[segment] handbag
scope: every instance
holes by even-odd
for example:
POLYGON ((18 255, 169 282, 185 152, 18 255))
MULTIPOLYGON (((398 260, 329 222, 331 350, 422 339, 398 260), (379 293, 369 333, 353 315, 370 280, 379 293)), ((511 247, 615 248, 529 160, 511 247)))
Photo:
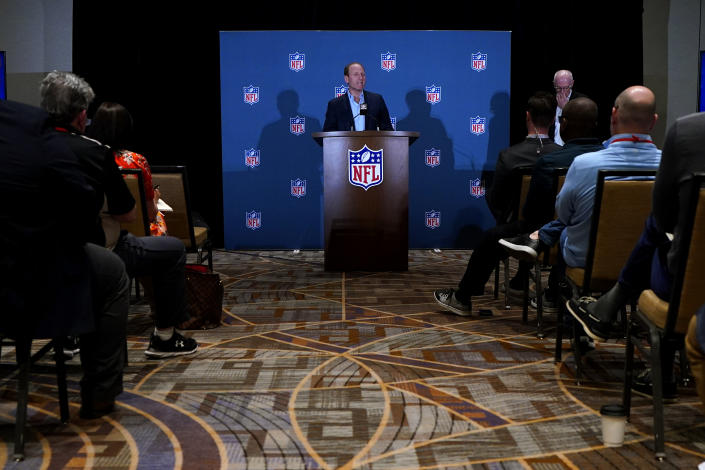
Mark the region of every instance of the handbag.
POLYGON ((189 320, 183 322, 176 327, 179 329, 208 329, 220 326, 222 318, 222 307, 224 292, 223 284, 218 274, 210 271, 204 265, 188 264, 185 266, 186 288, 186 293, 185 297, 186 309, 190 316, 189 320))

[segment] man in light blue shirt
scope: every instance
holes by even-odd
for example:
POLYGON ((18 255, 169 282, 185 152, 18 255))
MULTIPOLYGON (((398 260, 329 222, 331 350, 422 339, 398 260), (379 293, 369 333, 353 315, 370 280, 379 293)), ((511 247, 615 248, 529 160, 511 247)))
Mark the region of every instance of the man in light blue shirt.
MULTIPOLYGON (((616 99, 612 112, 610 126, 612 137, 604 143, 606 149, 577 156, 567 172, 565 182, 556 200, 557 220, 549 223, 536 232, 511 239, 499 240, 505 249, 521 259, 535 260, 542 246, 552 246, 560 239, 561 253, 566 265, 573 267, 585 267, 598 169, 658 169, 662 153, 654 144, 649 134, 658 118, 655 112, 655 96, 651 90, 642 86, 634 86, 626 89, 616 99)), ((558 284, 554 274, 554 282, 549 281, 549 286, 558 284)))

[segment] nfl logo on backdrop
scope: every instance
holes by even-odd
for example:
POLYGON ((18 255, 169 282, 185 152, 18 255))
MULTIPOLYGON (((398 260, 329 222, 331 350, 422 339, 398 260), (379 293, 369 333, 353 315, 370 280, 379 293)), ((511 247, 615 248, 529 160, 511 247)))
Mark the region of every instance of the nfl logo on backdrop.
POLYGON ((440 162, 440 156, 441 154, 440 150, 432 148, 432 149, 425 150, 425 165, 431 167, 435 167, 439 166, 440 162))
POLYGON ((341 96, 347 93, 348 88, 344 85, 340 85, 342 86, 336 86, 335 89, 335 96, 336 98, 341 96))
POLYGON ((290 70, 297 72, 302 71, 305 67, 305 54, 300 53, 298 52, 289 55, 289 66, 290 70))
POLYGON ((397 118, 395 117, 390 117, 391 124, 394 130, 396 131, 397 118))
POLYGON ((485 194, 485 188, 482 183, 482 182, 479 178, 475 178, 477 179, 470 180, 470 193, 472 197, 479 198, 483 197, 485 194))
POLYGON ((252 210, 254 211, 246 212, 246 227, 252 230, 255 230, 261 228, 261 212, 256 211, 252 210))
POLYGON ((434 84, 431 86, 426 86, 426 101, 432 104, 438 104, 441 100, 441 87, 434 84))
POLYGON ((259 102, 259 92, 260 92, 259 88, 252 85, 243 87, 243 98, 245 103, 251 105, 259 102))
POLYGON ((434 229, 440 227, 441 219, 441 212, 439 211, 432 210, 425 213, 425 226, 430 229, 434 229))
POLYGON ((486 129, 485 125, 486 123, 486 117, 475 116, 470 118, 471 130, 470 128, 472 134, 479 135, 484 134, 486 129))
POLYGON ((485 70, 487 66, 487 54, 485 53, 478 52, 471 54, 471 66, 473 70, 480 72, 485 70))
POLYGON ((291 184, 291 195, 295 197, 300 198, 306 195, 306 186, 307 180, 298 178, 294 180, 290 180, 291 184))
POLYGON ((260 150, 250 149, 245 151, 245 164, 247 167, 254 168, 260 165, 260 150))
POLYGON ((364 188, 366 192, 371 187, 381 184, 383 180, 383 149, 375 150, 371 150, 366 145, 358 151, 348 150, 349 170, 349 180, 350 184, 364 188))
POLYGON ((297 116, 290 119, 290 132, 295 135, 302 135, 305 131, 305 118, 303 117, 297 116))
POLYGON ((396 69, 396 54, 392 54, 388 51, 389 52, 381 54, 381 69, 389 72, 396 69))

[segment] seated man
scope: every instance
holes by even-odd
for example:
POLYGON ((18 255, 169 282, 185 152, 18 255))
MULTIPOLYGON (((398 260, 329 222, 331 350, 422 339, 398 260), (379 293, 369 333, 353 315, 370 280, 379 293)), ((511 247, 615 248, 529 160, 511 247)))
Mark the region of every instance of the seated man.
MULTIPOLYGON (((526 116, 527 129, 532 133, 523 142, 503 150, 499 155, 495 177, 488 199, 488 204, 496 219, 498 225, 485 232, 473 251, 465 273, 457 289, 441 289, 434 292, 435 300, 447 310, 460 315, 470 315, 471 296, 483 294, 485 285, 501 254, 497 244, 498 239, 520 233, 537 227, 552 217, 553 194, 552 177, 553 168, 569 165, 575 155, 599 147, 599 142, 589 138, 594 128, 597 115, 596 105, 590 100, 575 103, 571 109, 568 135, 574 138, 573 144, 558 156, 559 152, 545 153, 560 150, 545 135, 555 113, 556 103, 554 96, 541 92, 531 97, 528 102, 526 116), (524 211, 524 219, 519 221, 514 213, 519 198, 518 184, 512 170, 533 162, 536 166, 524 211)), ((522 276, 528 274, 524 269, 512 282, 523 283, 522 276)))
POLYGON ((154 297, 155 329, 150 338, 150 344, 145 354, 150 357, 160 358, 194 353, 198 347, 196 339, 184 337, 174 327, 189 318, 185 308, 185 249, 183 243, 175 237, 136 237, 124 231, 105 229, 115 227, 115 223, 134 219, 135 203, 120 173, 110 149, 96 141, 83 136, 87 122, 87 109, 95 95, 86 81, 71 73, 53 71, 42 81, 40 89, 42 106, 54 120, 56 127, 69 147, 77 157, 84 176, 95 192, 94 203, 97 210, 106 207, 92 230, 90 241, 111 248, 124 262, 129 275, 135 277, 151 277, 154 297))
MULTIPOLYGON (((656 169, 660 162, 661 152, 653 143, 649 134, 656 121, 655 98, 651 90, 642 86, 634 86, 626 89, 617 97, 612 111, 610 124, 612 136, 603 150, 578 156, 568 170, 564 185, 556 199, 557 219, 545 225, 538 231, 511 239, 504 239, 499 242, 508 251, 520 259, 535 260, 539 251, 560 241, 559 259, 552 269, 549 279, 549 292, 556 296, 559 283, 564 277, 565 266, 585 267, 598 169, 656 169)), ((546 292, 547 301, 553 301, 546 292)))
POLYGON ((0 309, 3 313, 0 330, 10 337, 24 336, 46 338, 79 335, 83 343, 80 416, 85 419, 96 418, 113 410, 116 396, 121 392, 126 353, 125 348, 126 322, 129 303, 129 282, 123 262, 113 253, 99 246, 86 242, 98 214, 93 202, 94 192, 83 176, 76 158, 52 127, 48 115, 40 109, 0 99, 0 240, 4 249, 0 252, 0 309))
MULTIPOLYGON (((652 213, 647 220, 643 233, 622 270, 615 286, 597 300, 591 298, 571 299, 567 305, 568 310, 583 326, 588 335, 598 341, 613 337, 619 337, 624 333, 614 330, 613 325, 621 308, 628 302, 636 300, 643 290, 650 289, 661 299, 669 301, 673 276, 675 270, 675 255, 684 223, 687 191, 680 191, 681 186, 693 172, 705 171, 705 156, 702 151, 705 140, 702 130, 705 125, 705 112, 679 118, 669 130, 664 147, 662 160, 656 177, 652 199, 652 213), (672 243, 666 233, 674 233, 672 243)), ((671 373, 675 352, 673 348, 663 347, 662 360, 664 369, 664 398, 675 394, 675 380, 671 373)), ((651 386, 648 374, 635 377, 634 386, 636 391, 649 394, 651 386)))

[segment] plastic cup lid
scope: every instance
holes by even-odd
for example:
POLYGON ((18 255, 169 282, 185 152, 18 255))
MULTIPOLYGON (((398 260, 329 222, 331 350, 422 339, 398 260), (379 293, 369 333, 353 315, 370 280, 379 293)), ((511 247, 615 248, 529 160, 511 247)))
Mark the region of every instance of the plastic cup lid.
POLYGON ((624 407, 620 404, 609 404, 601 407, 600 412, 601 415, 608 416, 622 417, 627 416, 624 407))

